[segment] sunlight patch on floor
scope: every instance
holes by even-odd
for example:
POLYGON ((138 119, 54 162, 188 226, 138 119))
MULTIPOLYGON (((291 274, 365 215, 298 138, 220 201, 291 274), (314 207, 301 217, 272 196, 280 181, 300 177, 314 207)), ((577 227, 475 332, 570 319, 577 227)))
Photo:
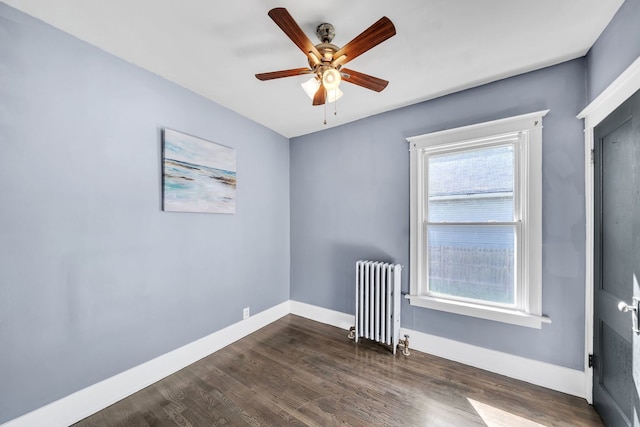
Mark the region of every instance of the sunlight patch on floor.
POLYGON ((546 427, 546 426, 519 416, 469 398, 467 399, 487 426, 488 427, 511 427, 515 426, 522 427, 546 427))

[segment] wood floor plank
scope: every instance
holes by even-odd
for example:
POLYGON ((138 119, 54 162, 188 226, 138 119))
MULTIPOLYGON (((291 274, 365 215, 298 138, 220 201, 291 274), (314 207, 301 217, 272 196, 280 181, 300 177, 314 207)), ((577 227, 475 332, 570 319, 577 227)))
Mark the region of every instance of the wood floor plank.
POLYGON ((591 406, 581 399, 415 351, 408 357, 392 355, 387 348, 365 340, 357 344, 346 338, 346 331, 295 316, 289 315, 236 342, 135 394, 77 423, 77 427, 100 426, 138 426, 142 427, 199 426, 505 426, 603 426, 600 418, 591 406))

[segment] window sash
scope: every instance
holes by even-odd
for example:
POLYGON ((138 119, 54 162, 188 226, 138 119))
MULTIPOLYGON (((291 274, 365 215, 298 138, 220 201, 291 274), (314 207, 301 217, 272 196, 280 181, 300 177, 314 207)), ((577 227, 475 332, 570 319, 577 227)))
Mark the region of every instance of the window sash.
MULTIPOLYGON (((501 194, 505 195, 510 194, 511 220, 520 220, 520 215, 518 186, 519 181, 517 175, 519 171, 520 153, 518 149, 523 135, 518 133, 485 140, 481 142, 473 141, 469 144, 452 147, 436 147, 432 150, 425 150, 423 159, 425 199, 425 218, 428 222, 431 217, 429 206, 433 202, 448 200, 474 200, 465 193, 431 196, 431 178, 437 182, 436 174, 443 171, 434 169, 433 176, 430 167, 433 159, 441 159, 459 154, 474 154, 486 157, 495 155, 495 149, 506 148, 511 148, 511 192, 506 191, 491 193, 479 193, 474 197, 491 199, 497 197, 501 194)), ((454 190, 461 191, 468 191, 479 190, 479 188, 471 188, 474 184, 466 183, 470 188, 461 187, 454 190)), ((465 222, 462 220, 452 220, 447 222, 465 222)), ((472 158, 467 157, 466 161, 473 163, 472 158)), ((465 162, 465 158, 459 158, 458 161, 465 162)))
POLYGON ((520 183, 519 173, 521 169, 520 163, 522 154, 521 147, 524 136, 522 132, 515 132, 510 134, 495 136, 479 140, 465 141, 454 145, 439 146, 423 149, 422 161, 423 179, 423 217, 423 256, 421 261, 424 265, 421 290, 422 295, 430 296, 457 301, 468 302, 485 306, 502 307, 520 310, 526 310, 526 303, 524 285, 520 275, 523 251, 521 247, 522 233, 522 213, 520 183), (514 226, 514 258, 513 262, 514 278, 513 290, 514 296, 512 303, 503 303, 454 295, 432 292, 429 279, 431 268, 429 264, 429 229, 432 225, 493 227, 500 226, 514 226), (435 156, 439 157, 458 153, 479 151, 501 147, 511 147, 513 151, 513 193, 512 197, 513 209, 513 221, 491 222, 471 222, 453 221, 429 222, 429 164, 430 157, 435 156))
POLYGON ((422 286, 422 290, 421 294, 428 296, 489 306, 516 309, 521 310, 525 302, 523 298, 524 293, 522 287, 522 281, 520 277, 521 265, 520 259, 522 252, 519 248, 522 232, 522 225, 521 221, 515 221, 511 222, 459 222, 447 223, 439 222, 435 223, 429 222, 424 222, 424 240, 423 257, 422 262, 425 267, 423 270, 422 286), (513 285, 513 298, 511 303, 503 303, 486 299, 474 298, 432 291, 432 286, 430 280, 431 274, 429 235, 429 228, 436 226, 443 226, 455 228, 472 226, 482 228, 513 227, 513 285))

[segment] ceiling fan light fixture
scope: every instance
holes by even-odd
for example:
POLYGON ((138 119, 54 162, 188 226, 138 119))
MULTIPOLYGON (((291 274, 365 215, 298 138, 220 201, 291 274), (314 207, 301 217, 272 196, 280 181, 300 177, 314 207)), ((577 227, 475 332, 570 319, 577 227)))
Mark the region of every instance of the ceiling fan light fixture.
MULTIPOLYGON (((314 77, 301 84, 301 86, 310 99, 313 99, 316 93, 320 86, 318 78, 314 77)), ((335 102, 343 96, 343 92, 338 88, 335 89, 327 90, 327 96, 326 101, 329 103, 335 102)))
POLYGON ((335 34, 335 28, 329 23, 320 24, 316 30, 316 34, 320 40, 320 44, 314 45, 294 19, 285 8, 279 7, 269 10, 268 15, 285 34, 307 57, 308 68, 300 68, 255 74, 256 78, 261 81, 296 76, 304 74, 315 74, 313 78, 301 85, 312 101, 312 105, 317 106, 336 101, 344 94, 338 88, 343 77, 348 83, 357 85, 373 91, 380 92, 388 85, 388 81, 351 70, 342 68, 345 64, 378 45, 396 34, 396 29, 392 22, 386 17, 381 18, 341 48, 331 43, 335 34))
POLYGON ((314 77, 301 84, 301 86, 310 99, 313 99, 315 94, 320 86, 320 84, 317 78, 315 77, 314 77))
POLYGON ((327 91, 327 96, 326 100, 328 103, 332 103, 336 101, 342 97, 343 96, 343 92, 338 88, 330 90, 327 91))
POLYGON ((330 91, 338 88, 340 84, 341 78, 340 72, 333 68, 329 68, 323 72, 322 77, 322 81, 324 86, 327 91, 330 91))

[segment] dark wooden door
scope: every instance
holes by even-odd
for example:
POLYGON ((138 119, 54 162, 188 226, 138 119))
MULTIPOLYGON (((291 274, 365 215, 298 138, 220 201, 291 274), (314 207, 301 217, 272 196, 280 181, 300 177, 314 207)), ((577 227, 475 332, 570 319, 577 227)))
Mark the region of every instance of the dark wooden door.
POLYGON ((608 426, 639 426, 640 402, 638 391, 640 384, 640 336, 633 331, 635 315, 633 297, 640 297, 639 283, 640 279, 640 92, 639 91, 596 127, 594 137, 595 181, 595 224, 594 343, 593 398, 596 409, 608 426))

